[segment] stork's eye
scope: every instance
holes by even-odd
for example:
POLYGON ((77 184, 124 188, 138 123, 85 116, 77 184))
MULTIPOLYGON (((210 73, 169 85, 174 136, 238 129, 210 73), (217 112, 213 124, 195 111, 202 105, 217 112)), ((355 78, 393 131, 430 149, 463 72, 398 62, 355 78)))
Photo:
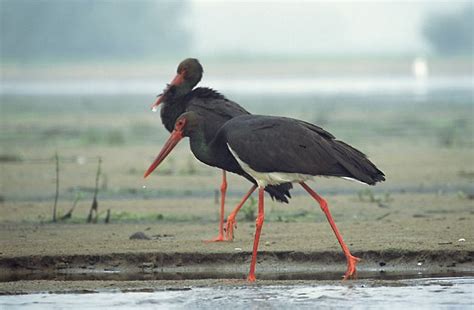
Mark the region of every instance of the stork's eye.
POLYGON ((185 122, 185 119, 182 119, 178 121, 176 125, 177 128, 180 129, 184 126, 185 122))

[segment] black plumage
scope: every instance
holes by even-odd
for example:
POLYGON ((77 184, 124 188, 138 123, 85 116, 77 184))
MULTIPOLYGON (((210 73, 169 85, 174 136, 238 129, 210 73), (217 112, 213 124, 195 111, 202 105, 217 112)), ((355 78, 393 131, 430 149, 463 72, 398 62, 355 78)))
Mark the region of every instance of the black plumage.
POLYGON ((345 177, 355 179, 368 184, 373 185, 377 182, 385 180, 384 175, 364 154, 346 143, 335 139, 333 135, 318 126, 292 118, 255 115, 238 116, 230 120, 221 128, 212 144, 228 145, 244 163, 257 172, 278 172, 325 176, 345 177))
MULTIPOLYGON (((210 88, 204 87, 193 88, 198 84, 202 77, 203 69, 199 62, 195 59, 190 58, 182 61, 178 67, 177 74, 183 76, 182 82, 168 85, 167 87, 159 97, 158 102, 161 106, 160 116, 163 124, 170 133, 173 129, 176 121, 179 116, 186 112, 194 112, 199 114, 206 119, 203 127, 203 131, 205 139, 204 143, 209 143, 223 124, 232 118, 243 115, 249 115, 251 114, 238 104, 228 99, 218 92, 210 88)), ((217 162, 212 158, 207 157, 200 153, 191 143, 191 149, 197 159, 209 165, 217 167, 238 174, 255 183, 252 177, 239 167, 229 170, 225 166, 221 165, 222 161, 217 162)), ((289 191, 292 187, 291 183, 287 183, 276 186, 269 186, 266 190, 271 197, 279 201, 287 203, 291 196, 289 191)))

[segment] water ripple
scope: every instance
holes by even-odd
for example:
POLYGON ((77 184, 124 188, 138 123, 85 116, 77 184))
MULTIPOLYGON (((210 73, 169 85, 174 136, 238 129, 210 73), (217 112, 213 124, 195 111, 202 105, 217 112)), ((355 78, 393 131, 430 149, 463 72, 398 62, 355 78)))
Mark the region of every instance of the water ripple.
POLYGON ((145 309, 214 309, 219 308, 246 309, 283 309, 296 306, 301 309, 310 308, 343 309, 347 308, 356 309, 434 308, 444 307, 455 308, 463 308, 472 307, 474 287, 474 277, 453 278, 400 280, 404 286, 380 282, 367 282, 363 284, 318 285, 316 281, 314 285, 276 286, 249 286, 193 288, 185 291, 170 291, 114 293, 110 292, 79 294, 40 294, 5 296, 0 296, 0 309, 6 309, 122 309, 136 308, 145 309))

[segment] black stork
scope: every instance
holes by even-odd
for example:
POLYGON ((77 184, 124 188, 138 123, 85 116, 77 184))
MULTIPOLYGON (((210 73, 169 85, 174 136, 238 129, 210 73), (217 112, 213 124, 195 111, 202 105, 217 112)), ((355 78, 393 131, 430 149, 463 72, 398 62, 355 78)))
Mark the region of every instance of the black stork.
MULTIPOLYGON (((232 118, 237 116, 251 114, 242 107, 211 88, 203 87, 194 88, 200 81, 203 74, 203 70, 202 66, 197 59, 189 58, 182 61, 177 68, 177 74, 152 106, 152 110, 156 111, 158 106, 161 105, 161 109, 160 114, 162 122, 167 130, 171 133, 178 117, 183 113, 189 111, 193 111, 202 115, 206 120, 202 127, 204 139, 207 143, 211 141, 218 129, 227 121, 232 118)), ((219 232, 217 237, 207 241, 224 241, 233 239, 233 228, 236 221, 232 222, 231 229, 227 230, 227 237, 224 237, 224 209, 227 186, 226 167, 222 167, 221 200, 220 213, 219 232)), ((288 198, 291 198, 289 191, 292 187, 291 183, 287 183, 279 185, 267 187, 266 190, 270 195, 278 201, 288 203, 288 198)), ((255 182, 253 178, 240 168, 232 172, 243 176, 252 182, 255 182)), ((201 161, 212 166, 217 166, 214 162, 213 158, 206 158, 201 161)), ((191 145, 192 152, 196 155, 196 148, 191 145)), ((231 218, 235 218, 237 210, 231 218)))
POLYGON ((189 137, 191 146, 201 152, 202 158, 213 158, 217 167, 225 167, 229 172, 241 168, 252 177, 257 185, 252 187, 244 200, 258 187, 258 212, 250 271, 247 279, 251 282, 255 281, 255 266, 260 235, 264 220, 264 189, 268 186, 291 182, 297 182, 318 202, 338 240, 347 261, 347 269, 343 279, 352 278, 356 272, 356 264, 360 259, 352 255, 343 240, 331 215, 326 201, 308 186, 305 182, 315 176, 330 176, 351 179, 371 185, 385 180, 384 173, 377 168, 364 154, 351 146, 335 138, 332 134, 317 126, 300 120, 290 118, 254 115, 245 115, 233 118, 224 124, 208 144, 205 139, 202 127, 206 121, 204 117, 195 112, 186 112, 177 119, 173 132, 163 147, 155 161, 146 172, 145 176, 149 175, 164 159, 183 137, 189 137))

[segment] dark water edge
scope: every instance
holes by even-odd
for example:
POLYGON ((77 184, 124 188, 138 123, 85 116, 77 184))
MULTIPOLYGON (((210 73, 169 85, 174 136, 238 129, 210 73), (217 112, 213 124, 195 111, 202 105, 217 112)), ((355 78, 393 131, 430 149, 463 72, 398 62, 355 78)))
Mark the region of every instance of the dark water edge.
POLYGON ((402 308, 415 309, 473 309, 474 276, 468 277, 427 278, 417 279, 403 279, 395 281, 387 281, 371 280, 340 283, 336 284, 327 282, 292 285, 281 284, 275 285, 225 285, 209 287, 189 287, 178 289, 164 289, 153 291, 140 290, 136 291, 103 291, 95 293, 87 291, 82 294, 78 292, 60 293, 42 293, 23 295, 0 296, 0 308, 5 309, 126 309, 134 308, 147 309, 249 309, 313 309, 317 308, 330 309, 398 309, 402 308))
MULTIPOLYGON (((177 280, 200 279, 243 279, 248 271, 248 263, 251 253, 246 251, 231 253, 159 252, 145 253, 115 253, 104 255, 89 255, 21 256, 0 258, 0 282, 27 280, 113 280, 117 281, 132 280, 177 280)), ((383 251, 370 251, 354 252, 353 254, 362 259, 364 263, 358 270, 362 278, 384 278, 388 274, 400 274, 410 277, 420 274, 459 276, 474 273, 474 252, 465 250, 431 250, 415 251, 392 249, 383 251)), ((318 280, 337 280, 344 273, 346 265, 343 255, 335 251, 306 252, 294 251, 260 251, 257 268, 258 278, 273 280, 293 280, 297 279, 318 280)))
MULTIPOLYGON (((247 275, 246 270, 236 271, 222 271, 218 270, 214 271, 207 270, 196 272, 171 272, 135 273, 114 271, 72 272, 56 272, 52 273, 44 272, 18 273, 3 274, 0 278, 0 282, 31 281, 175 281, 198 280, 223 280, 227 279, 238 280, 245 280, 247 275)), ((418 269, 395 270, 363 270, 357 272, 356 280, 392 280, 419 279, 429 277, 443 278, 450 277, 463 277, 470 276, 474 277, 474 270, 438 270, 434 271, 427 269, 418 269)), ((322 270, 293 271, 277 272, 258 272, 258 279, 264 281, 333 281, 342 280, 345 271, 341 269, 336 271, 332 270, 328 271, 322 270)))

